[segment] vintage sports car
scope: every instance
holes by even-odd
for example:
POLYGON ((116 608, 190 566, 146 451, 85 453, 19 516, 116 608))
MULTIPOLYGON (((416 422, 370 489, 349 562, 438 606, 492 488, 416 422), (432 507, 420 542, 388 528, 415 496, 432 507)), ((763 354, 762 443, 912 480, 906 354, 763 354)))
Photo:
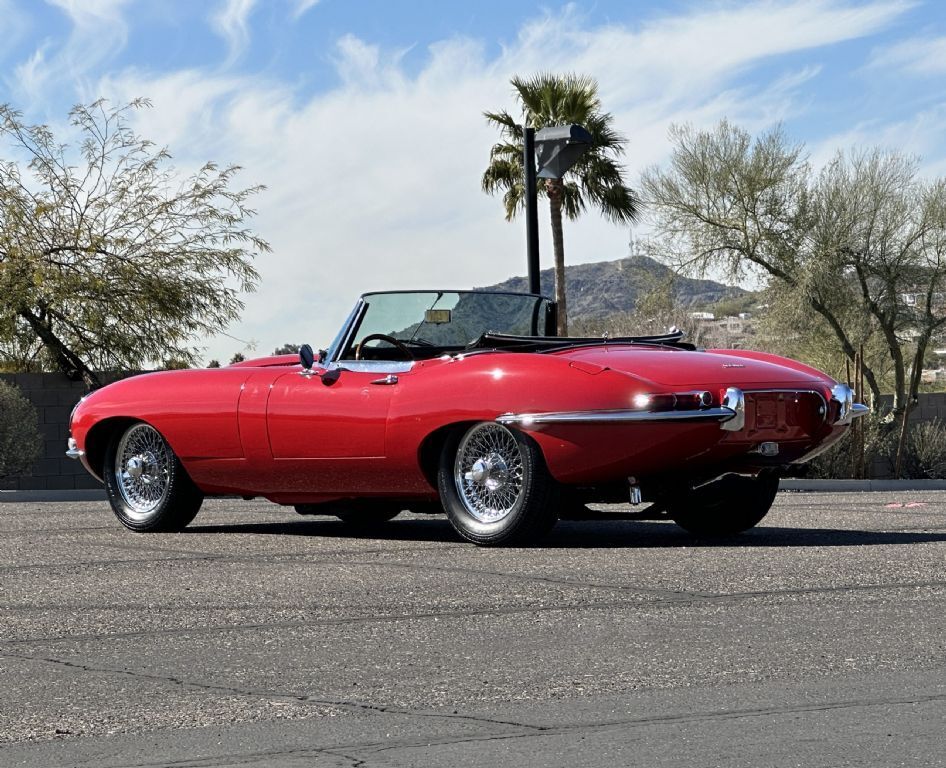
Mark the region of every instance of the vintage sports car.
POLYGON ((681 340, 681 334, 622 338, 557 338, 554 304, 543 296, 483 291, 372 292, 361 296, 330 347, 315 354, 306 344, 296 356, 267 357, 216 369, 158 372, 121 380, 85 396, 72 413, 68 453, 104 482, 113 511, 123 524, 134 531, 181 530, 195 517, 205 495, 261 496, 305 514, 334 514, 351 524, 366 526, 387 520, 404 510, 445 512, 458 534, 478 544, 505 544, 533 539, 551 528, 559 515, 591 502, 652 502, 651 510, 699 535, 722 535, 746 530, 760 521, 774 502, 780 468, 806 461, 838 440, 866 407, 854 402, 851 388, 804 364, 761 352, 697 349, 681 340))

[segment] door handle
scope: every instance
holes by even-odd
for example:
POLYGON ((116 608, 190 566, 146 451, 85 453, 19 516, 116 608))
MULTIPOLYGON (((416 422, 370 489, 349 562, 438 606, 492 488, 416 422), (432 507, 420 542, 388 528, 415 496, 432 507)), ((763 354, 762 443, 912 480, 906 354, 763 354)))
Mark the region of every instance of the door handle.
POLYGON ((398 377, 393 374, 388 374, 387 376, 369 382, 374 385, 393 385, 398 383, 398 377))

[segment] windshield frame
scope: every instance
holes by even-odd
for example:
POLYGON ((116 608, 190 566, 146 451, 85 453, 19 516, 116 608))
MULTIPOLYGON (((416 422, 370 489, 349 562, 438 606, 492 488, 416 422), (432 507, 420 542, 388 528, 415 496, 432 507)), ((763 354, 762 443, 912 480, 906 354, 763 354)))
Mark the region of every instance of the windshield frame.
MULTIPOLYGON (((369 305, 368 301, 372 296, 387 295, 428 293, 432 295, 438 294, 481 294, 501 296, 513 296, 545 301, 548 307, 552 308, 551 317, 547 314, 545 321, 547 332, 550 324, 554 333, 554 300, 544 295, 525 292, 469 289, 411 289, 405 290, 372 291, 361 294, 339 332, 326 352, 326 363, 337 364, 343 351, 349 348, 354 342, 353 336, 357 333, 369 305)), ((536 322, 541 324, 542 318, 537 318, 536 322)), ((536 308, 542 306, 537 301, 536 308)))

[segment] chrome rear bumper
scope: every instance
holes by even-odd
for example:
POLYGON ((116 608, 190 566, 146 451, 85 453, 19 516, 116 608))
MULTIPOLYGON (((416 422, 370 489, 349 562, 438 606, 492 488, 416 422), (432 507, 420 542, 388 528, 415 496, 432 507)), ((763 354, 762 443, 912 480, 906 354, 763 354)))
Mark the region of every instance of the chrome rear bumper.
POLYGON ((869 408, 863 404, 853 402, 854 396, 854 390, 845 384, 837 384, 832 388, 831 395, 831 401, 839 403, 839 410, 838 415, 833 423, 836 425, 846 425, 851 423, 853 419, 865 415, 869 412, 869 408))
POLYGON ((78 445, 74 438, 70 437, 67 443, 67 450, 64 454, 69 458, 77 460, 84 456, 84 451, 78 449, 78 445))

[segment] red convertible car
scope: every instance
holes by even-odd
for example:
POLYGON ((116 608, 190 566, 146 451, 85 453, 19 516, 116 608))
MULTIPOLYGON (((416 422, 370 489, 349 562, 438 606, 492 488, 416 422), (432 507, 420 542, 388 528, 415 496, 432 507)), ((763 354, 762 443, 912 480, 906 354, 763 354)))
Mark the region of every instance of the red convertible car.
POLYGON ((851 388, 804 364, 761 352, 697 349, 683 342, 679 332, 661 336, 617 338, 556 338, 554 304, 543 296, 481 291, 372 292, 361 297, 328 350, 250 360, 219 369, 158 372, 118 381, 85 397, 72 412, 68 453, 104 482, 113 511, 133 531, 180 530, 193 519, 206 495, 261 496, 305 514, 332 514, 358 526, 389 519, 402 510, 445 512, 459 535, 479 544, 504 544, 531 540, 551 528, 561 510, 593 502, 645 502, 686 529, 701 535, 732 534, 759 523, 775 499, 780 468, 807 460, 836 442, 866 407, 854 402, 851 388))

